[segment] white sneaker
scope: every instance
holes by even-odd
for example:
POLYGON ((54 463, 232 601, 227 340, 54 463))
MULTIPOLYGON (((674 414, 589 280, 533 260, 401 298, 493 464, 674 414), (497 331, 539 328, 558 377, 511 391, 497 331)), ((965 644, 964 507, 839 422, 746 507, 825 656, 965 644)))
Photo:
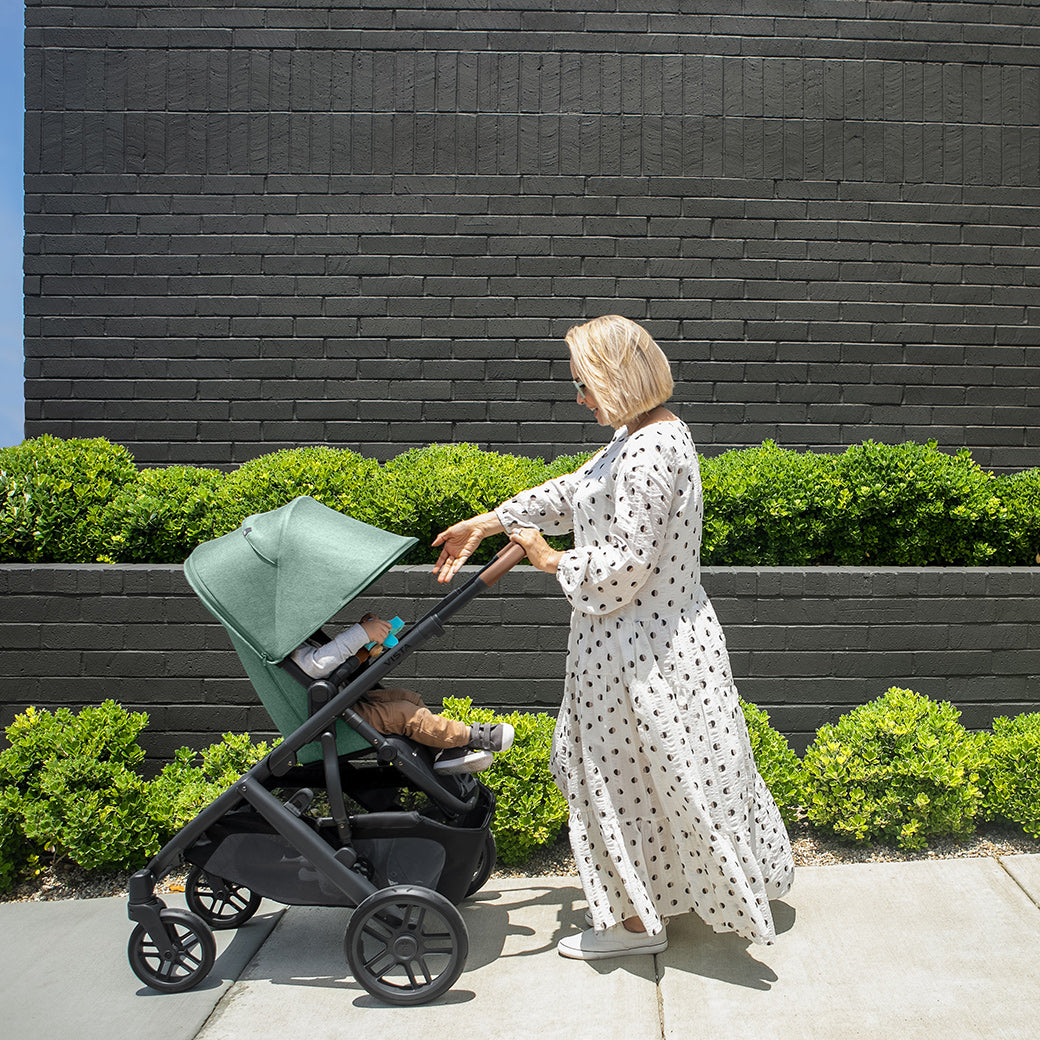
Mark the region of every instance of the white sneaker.
POLYGON ((512 746, 515 736, 515 729, 510 723, 478 723, 471 725, 469 747, 475 749, 498 753, 508 751, 512 746))
POLYGON ((631 932, 622 924, 618 924, 601 931, 589 929, 577 935, 565 937, 559 941, 557 949, 560 955, 568 958, 589 961, 638 954, 656 954, 666 951, 668 944, 666 932, 651 936, 644 932, 631 932))

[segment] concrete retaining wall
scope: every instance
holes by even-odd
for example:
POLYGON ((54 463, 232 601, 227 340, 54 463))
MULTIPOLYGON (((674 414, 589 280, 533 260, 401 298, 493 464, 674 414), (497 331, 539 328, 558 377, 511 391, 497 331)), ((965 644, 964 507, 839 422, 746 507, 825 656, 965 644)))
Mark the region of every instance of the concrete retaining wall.
MULTIPOLYGON (((743 695, 768 710, 774 723, 800 752, 820 725, 898 685, 957 704, 968 727, 983 728, 997 715, 1040 709, 1040 569, 707 568, 703 580, 726 631, 735 676, 743 695)), ((0 721, 5 726, 28 705, 76 708, 110 698, 151 716, 142 740, 151 759, 162 762, 183 744, 203 748, 228 730, 270 736, 271 724, 244 675, 224 632, 195 597, 177 565, 0 565, 0 721)), ((419 689, 432 705, 453 694, 499 708, 554 712, 558 706, 567 636, 568 606, 551 577, 522 566, 456 616, 444 635, 402 664, 395 676, 419 689)), ((442 592, 424 566, 393 569, 338 621, 353 621, 362 607, 414 621, 440 598, 442 592)))

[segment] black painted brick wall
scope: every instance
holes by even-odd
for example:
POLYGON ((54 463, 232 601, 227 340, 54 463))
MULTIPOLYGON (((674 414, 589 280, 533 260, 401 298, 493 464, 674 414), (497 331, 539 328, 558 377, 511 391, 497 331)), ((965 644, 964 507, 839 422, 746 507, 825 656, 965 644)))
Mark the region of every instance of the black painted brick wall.
MULTIPOLYGON (((774 723, 800 752, 820 725, 898 685, 958 705, 969 728, 985 728, 995 715, 1040 710, 1040 571, 1024 569, 911 570, 707 568, 703 580, 726 632, 736 682, 743 696, 769 710, 774 723)), ((222 629, 190 590, 179 567, 158 565, 1 566, 0 574, 0 725, 6 726, 25 706, 77 708, 109 698, 151 716, 142 741, 154 766, 166 760, 182 744, 203 748, 229 730, 269 736, 271 725, 222 629)), ((557 711, 561 693, 569 609, 552 578, 526 567, 513 571, 454 618, 442 638, 429 642, 392 674, 404 685, 414 685, 433 706, 446 696, 468 696, 478 703, 509 710, 557 711)), ((414 621, 443 595, 425 567, 393 569, 338 621, 351 623, 363 608, 414 621)))
POLYGON ((1040 464, 1040 125, 1040 7, 1034 3, 727 0, 470 0, 201 2, 30 0, 27 6, 26 276, 27 435, 104 436, 129 446, 142 464, 189 462, 225 467, 284 446, 326 442, 384 458, 429 441, 460 441, 550 457, 597 441, 572 398, 561 336, 572 323, 613 310, 647 323, 676 363, 679 407, 707 454, 762 441, 829 452, 862 440, 937 439, 945 449, 968 445, 982 465, 1012 470, 1040 464))

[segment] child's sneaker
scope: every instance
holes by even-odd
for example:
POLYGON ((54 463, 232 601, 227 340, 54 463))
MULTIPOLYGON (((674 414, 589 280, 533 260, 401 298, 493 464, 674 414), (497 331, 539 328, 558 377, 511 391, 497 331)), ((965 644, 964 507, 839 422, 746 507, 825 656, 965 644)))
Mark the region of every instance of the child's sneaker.
POLYGON ((494 755, 489 751, 467 748, 450 748, 441 752, 434 761, 433 768, 435 772, 444 774, 477 773, 487 770, 493 764, 494 755))
POLYGON ((494 724, 488 723, 471 724, 469 748, 478 749, 498 753, 506 751, 512 746, 515 735, 514 727, 507 723, 494 724))

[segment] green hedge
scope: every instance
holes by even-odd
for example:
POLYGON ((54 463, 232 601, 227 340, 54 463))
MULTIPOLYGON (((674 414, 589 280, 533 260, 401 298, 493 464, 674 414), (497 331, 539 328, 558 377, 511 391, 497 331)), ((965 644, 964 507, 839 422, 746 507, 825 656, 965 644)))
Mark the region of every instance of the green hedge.
POLYGON ((5 730, 10 746, 0 753, 0 894, 48 861, 69 861, 89 870, 103 868, 133 869, 142 866, 178 830, 270 750, 265 743, 253 744, 247 735, 225 734, 223 740, 199 754, 183 747, 157 777, 147 781, 138 769, 145 755, 137 738, 148 722, 146 713, 130 713, 110 699, 97 707, 84 707, 78 714, 64 708, 51 713, 30 707, 5 730))
MULTIPOLYGON (((100 439, 63 441, 49 435, 0 451, 0 562, 181 562, 198 543, 236 528, 245 516, 279 506, 302 493, 381 528, 417 537, 420 543, 404 562, 423 563, 435 558, 428 545, 436 533, 457 520, 488 509, 523 489, 577 467, 589 454, 561 458, 553 462, 482 451, 472 445, 436 445, 407 452, 383 464, 347 450, 317 447, 284 450, 249 461, 230 473, 188 466, 137 470, 127 450, 100 439)), ((1005 476, 982 471, 965 450, 947 455, 933 443, 888 445, 867 442, 837 454, 801 453, 766 444, 701 460, 704 494, 703 563, 716 566, 873 565, 927 566, 1032 565, 1040 558, 1040 468, 1005 476)), ((489 558, 501 540, 483 545, 479 559, 489 558)))
POLYGON ((735 566, 868 565, 927 566, 1033 565, 1040 551, 1040 468, 1007 477, 990 474, 976 465, 965 448, 953 455, 941 452, 934 443, 890 445, 867 442, 832 456, 793 452, 767 442, 760 447, 732 452, 702 462, 705 508, 702 560, 705 564, 735 566))
MULTIPOLYGON (((995 719, 991 732, 968 733, 951 705, 896 687, 820 730, 801 762, 759 707, 741 702, 757 767, 789 825, 803 819, 820 833, 852 843, 878 842, 912 850, 924 848, 933 837, 968 837, 982 821, 998 821, 1040 839, 1040 713, 995 719)), ((245 735, 225 734, 222 741, 199 753, 183 747, 157 777, 146 781, 136 769, 144 755, 136 740, 148 719, 108 701, 75 714, 63 708, 54 713, 29 708, 6 730, 10 746, 0 754, 0 894, 50 860, 69 860, 87 868, 135 868, 144 863, 173 834, 271 749, 245 735)), ((567 808, 547 768, 555 720, 545 714, 515 713, 503 716, 464 700, 447 699, 444 713, 466 721, 510 721, 517 729, 516 743, 481 777, 496 793, 498 806, 493 828, 502 862, 516 865, 556 839, 567 818, 567 808)))
POLYGON ((959 713, 948 703, 937 703, 907 689, 891 688, 882 698, 853 710, 833 725, 823 725, 806 751, 802 765, 808 819, 812 823, 854 843, 875 840, 909 849, 924 848, 931 837, 964 836, 971 834, 983 800, 979 779, 988 755, 984 738, 969 733, 959 722, 959 713))
POLYGON ((37 562, 94 562, 108 553, 112 540, 120 535, 118 515, 112 507, 115 499, 140 478, 130 452, 103 439, 65 441, 48 435, 0 451, 0 561, 37 562))
POLYGON ((983 811, 986 818, 1021 826, 1030 836, 1040 839, 1040 713, 1028 713, 1013 718, 1001 717, 994 720, 985 763, 982 769, 983 811))

